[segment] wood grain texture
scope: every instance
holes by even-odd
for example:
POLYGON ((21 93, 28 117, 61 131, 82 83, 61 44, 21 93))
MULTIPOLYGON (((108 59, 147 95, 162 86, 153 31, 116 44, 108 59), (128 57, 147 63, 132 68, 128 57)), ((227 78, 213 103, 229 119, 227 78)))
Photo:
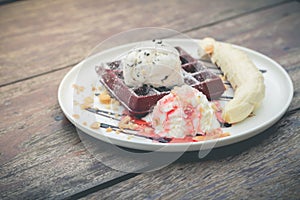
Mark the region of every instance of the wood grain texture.
POLYGON ((294 98, 289 110, 281 120, 266 131, 245 141, 232 145, 214 150, 205 158, 200 160, 195 152, 187 153, 175 163, 161 170, 140 175, 111 187, 87 196, 82 199, 96 199, 100 196, 104 199, 298 199, 300 195, 299 189, 300 183, 300 174, 299 170, 300 164, 300 150, 299 146, 300 140, 300 109, 299 105, 300 99, 300 58, 299 29, 295 29, 299 24, 300 10, 300 5, 297 1, 280 7, 266 10, 221 23, 213 26, 187 33, 194 37, 212 36, 224 41, 233 42, 262 52, 271 57, 284 66, 294 82, 294 98))
POLYGON ((220 26, 216 25, 189 32, 188 35, 193 38, 202 38, 208 36, 214 37, 219 40, 228 42, 250 48, 266 55, 277 61, 279 57, 286 57, 279 62, 287 69, 292 68, 299 62, 299 51, 300 42, 299 37, 300 33, 300 29, 295 27, 300 27, 300 21, 298 21, 300 5, 298 2, 293 2, 273 8, 263 10, 256 15, 254 14, 245 15, 233 20, 226 21, 220 26), (227 31, 224 31, 225 27, 227 31))
POLYGON ((73 64, 79 61, 94 44, 120 31, 140 26, 162 26, 186 32, 191 37, 199 38, 209 35, 221 40, 231 42, 257 50, 271 57, 284 66, 293 80, 295 91, 294 98, 288 113, 274 126, 265 132, 244 142, 214 151, 206 158, 200 161, 194 153, 187 154, 177 162, 164 169, 139 175, 129 180, 95 193, 87 197, 93 199, 105 198, 110 199, 136 198, 167 199, 181 198, 185 199, 206 197, 220 199, 233 198, 274 199, 278 198, 289 199, 299 196, 299 143, 300 61, 299 28, 299 2, 293 2, 259 10, 253 13, 243 15, 243 13, 268 5, 272 5, 278 1, 220 1, 208 1, 203 8, 203 1, 189 1, 185 6, 189 13, 182 9, 180 1, 150 2, 147 7, 143 7, 138 0, 124 3, 115 1, 32 1, 17 2, 0 7, 0 25, 1 29, 0 36, 0 84, 19 81, 0 87, 0 109, 2 113, 0 123, 0 199, 61 199, 118 178, 125 174, 109 168, 97 161, 84 147, 74 128, 65 118, 57 102, 57 91, 59 82, 73 64), (152 15, 152 9, 158 10, 151 20, 144 20, 152 15), (235 19, 225 20, 232 16, 241 15, 235 19))
POLYGON ((0 199, 44 199, 45 197, 54 199, 67 197, 71 195, 90 188, 112 179, 122 176, 124 173, 113 170, 105 166, 92 156, 82 143, 74 127, 64 116, 57 102, 57 89, 60 81, 70 68, 8 86, 0 88, 1 105, 0 106, 2 113, 0 125, 0 150, 1 154, 0 159, 1 166, 0 177, 0 199))
POLYGON ((136 0, 126 1, 118 1, 114 0, 106 1, 100 1, 88 0, 89 1, 70 0, 44 1, 32 0, 12 3, 0 7, 0 56, 0 74, 1 76, 0 85, 11 83, 53 70, 69 66, 82 60, 96 45, 114 34, 137 27, 156 26, 174 29, 181 32, 238 15, 285 1, 282 0, 266 0, 262 1, 234 0, 226 0, 218 2, 201 0, 201 1, 153 1, 141 2, 136 0))

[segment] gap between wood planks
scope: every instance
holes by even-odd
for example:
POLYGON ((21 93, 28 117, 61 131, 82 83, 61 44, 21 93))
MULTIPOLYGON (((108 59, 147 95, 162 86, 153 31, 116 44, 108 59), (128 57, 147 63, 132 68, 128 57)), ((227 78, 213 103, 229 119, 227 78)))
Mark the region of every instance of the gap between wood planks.
POLYGON ((66 66, 55 69, 48 71, 37 74, 30 76, 20 79, 6 83, 0 85, 0 87, 4 87, 10 85, 20 82, 28 80, 34 78, 48 74, 58 71, 73 67, 74 66, 78 64, 80 62, 77 62, 70 64, 66 66))
MULTIPOLYGON (((265 6, 248 11, 241 14, 239 14, 229 17, 219 20, 203 25, 192 28, 191 29, 183 30, 182 33, 185 33, 208 27, 225 22, 226 21, 234 19, 251 14, 265 10, 269 9, 285 4, 295 1, 296 0, 287 0, 287 1, 276 3, 272 5, 265 6)), ((80 61, 78 61, 76 62, 63 67, 58 68, 53 70, 47 71, 33 75, 23 78, 9 82, 1 84, 0 87, 4 87, 10 85, 27 80, 51 73, 61 70, 77 65, 80 61)), ((2 3, 1 0, 0 1, 0 6, 5 4, 8 3, 12 3, 17 1, 15 0, 4 0, 2 3)), ((21 0, 23 1, 25 0, 21 0)))
POLYGON ((3 5, 16 2, 19 1, 25 1, 23 0, 0 0, 0 6, 3 5))
POLYGON ((88 189, 82 191, 70 196, 65 198, 66 200, 71 199, 77 199, 81 198, 98 191, 113 186, 117 184, 135 177, 136 176, 140 174, 138 173, 130 173, 126 174, 117 178, 110 180, 100 184, 88 189))
POLYGON ((258 12, 265 10, 266 10, 279 6, 292 2, 296 1, 294 0, 288 0, 286 1, 285 1, 273 4, 274 5, 269 5, 254 9, 250 11, 247 11, 243 13, 232 16, 219 20, 204 25, 200 25, 200 26, 185 30, 186 31, 182 31, 182 33, 186 33, 192 31, 193 31, 204 28, 212 26, 223 22, 235 19, 241 17, 258 12))
POLYGON ((300 107, 298 107, 287 111, 285 115, 285 116, 289 116, 290 115, 295 114, 295 113, 300 111, 300 107))

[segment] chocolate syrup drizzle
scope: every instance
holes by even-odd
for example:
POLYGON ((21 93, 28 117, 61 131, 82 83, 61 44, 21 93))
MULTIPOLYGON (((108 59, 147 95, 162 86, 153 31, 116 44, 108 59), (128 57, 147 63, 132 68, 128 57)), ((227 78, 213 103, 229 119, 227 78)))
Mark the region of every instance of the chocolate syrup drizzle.
MULTIPOLYGON (((140 134, 126 131, 126 130, 135 131, 137 130, 127 129, 121 129, 117 126, 105 123, 100 123, 100 128, 106 129, 109 128, 114 129, 112 130, 116 131, 129 135, 140 137, 148 139, 162 143, 168 143, 173 139, 171 138, 164 137, 156 136, 158 137, 142 135, 140 134)), ((97 114, 101 116, 107 117, 114 120, 120 121, 120 119, 112 116, 113 115, 125 116, 125 114, 121 114, 110 112, 105 111, 93 108, 87 108, 86 110, 93 113, 97 114)))

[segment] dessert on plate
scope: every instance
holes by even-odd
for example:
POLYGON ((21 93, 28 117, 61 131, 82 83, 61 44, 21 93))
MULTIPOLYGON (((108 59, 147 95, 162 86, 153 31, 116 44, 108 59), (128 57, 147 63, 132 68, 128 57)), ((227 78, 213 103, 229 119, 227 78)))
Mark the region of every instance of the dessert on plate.
POLYGON ((181 62, 178 51, 174 48, 168 44, 160 42, 151 41, 149 42, 145 42, 140 46, 136 47, 128 52, 120 62, 120 67, 122 68, 124 79, 124 83, 129 87, 136 88, 141 87, 144 85, 151 86, 157 88, 162 87, 171 88, 175 86, 179 86, 184 84, 184 80, 181 66, 181 62))
POLYGON ((220 127, 220 123, 236 123, 241 121, 248 117, 260 104, 264 96, 265 88, 262 74, 247 56, 245 53, 233 47, 232 45, 218 42, 211 38, 206 38, 200 42, 199 54, 201 58, 209 58, 213 64, 217 65, 221 69, 224 76, 230 83, 234 90, 234 95, 233 99, 226 103, 224 109, 220 108, 220 104, 213 101, 219 99, 226 89, 221 78, 209 70, 197 59, 193 57, 180 47, 174 47, 160 40, 148 41, 140 44, 124 54, 120 59, 109 62, 96 67, 96 71, 100 78, 100 81, 114 98, 118 100, 126 109, 129 113, 129 116, 125 117, 126 122, 136 122, 133 118, 140 118, 146 116, 152 121, 143 123, 144 128, 143 133, 154 134, 164 138, 197 138, 209 135, 214 137, 214 135, 222 136, 222 131, 220 127))
POLYGON ((155 131, 155 133, 163 137, 168 137, 183 138, 187 136, 205 135, 207 133, 212 131, 220 126, 217 120, 213 109, 211 104, 203 93, 192 87, 187 85, 184 85, 180 87, 175 87, 170 93, 159 100, 153 110, 152 115, 152 125, 155 131))
POLYGON ((199 90, 210 100, 219 98, 225 90, 224 84, 219 76, 211 72, 196 59, 191 56, 180 47, 175 48, 162 41, 154 40, 143 45, 141 45, 129 51, 122 59, 101 65, 96 67, 96 71, 100 78, 100 81, 113 96, 133 115, 139 117, 144 116, 150 112, 159 99, 168 94, 174 86, 180 86, 186 84, 191 86, 199 90))

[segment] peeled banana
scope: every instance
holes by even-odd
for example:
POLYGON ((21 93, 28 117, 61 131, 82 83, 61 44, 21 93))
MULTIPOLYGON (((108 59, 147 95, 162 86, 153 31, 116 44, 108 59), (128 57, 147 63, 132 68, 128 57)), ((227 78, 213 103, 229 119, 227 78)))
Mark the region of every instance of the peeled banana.
POLYGON ((265 95, 265 91, 264 78, 262 74, 254 64, 244 52, 238 49, 227 43, 218 42, 211 38, 205 38, 200 41, 199 55, 203 58, 210 58, 211 62, 215 64, 220 67, 225 77, 231 84, 234 90, 234 95, 233 99, 226 103, 223 112, 222 116, 224 120, 228 123, 236 123, 241 121, 248 117, 261 103, 265 95))

